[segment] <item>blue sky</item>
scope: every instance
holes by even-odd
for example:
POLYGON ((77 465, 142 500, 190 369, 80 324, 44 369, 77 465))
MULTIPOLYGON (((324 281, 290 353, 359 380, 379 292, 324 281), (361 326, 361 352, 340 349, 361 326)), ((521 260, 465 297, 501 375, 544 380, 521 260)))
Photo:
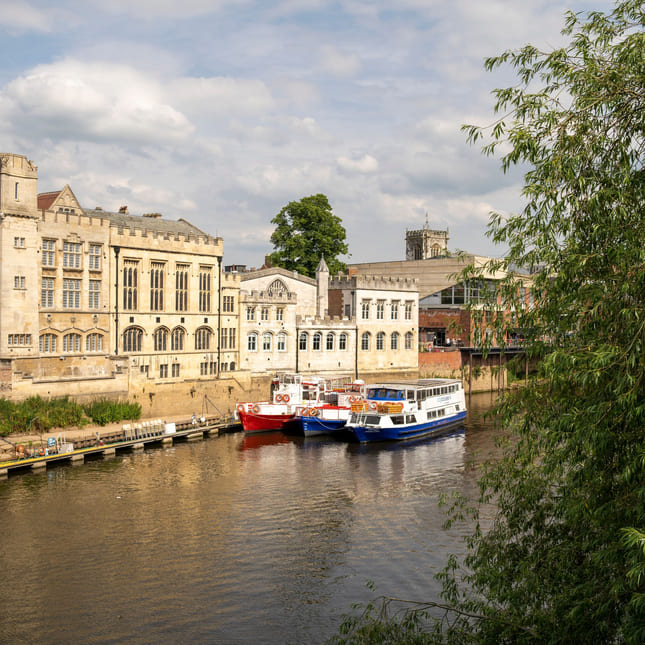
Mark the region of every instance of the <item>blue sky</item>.
POLYGON ((334 211, 343 220, 353 263, 404 259, 405 230, 419 228, 425 223, 450 230, 450 247, 484 255, 504 253, 484 236, 490 210, 509 212, 520 210, 521 173, 502 174, 498 163, 467 144, 459 127, 464 123, 486 124, 493 120, 491 90, 515 83, 510 70, 484 71, 483 58, 530 43, 547 50, 560 45, 564 11, 612 10, 611 1, 547 0, 369 0, 77 0, 0 0, 0 150, 28 155, 39 167, 39 192, 55 190, 69 183, 83 206, 115 210, 127 204, 131 213, 160 212, 169 219, 185 218, 203 230, 224 239, 224 262, 260 266, 271 249, 272 218, 290 201, 321 192, 327 195, 334 211))

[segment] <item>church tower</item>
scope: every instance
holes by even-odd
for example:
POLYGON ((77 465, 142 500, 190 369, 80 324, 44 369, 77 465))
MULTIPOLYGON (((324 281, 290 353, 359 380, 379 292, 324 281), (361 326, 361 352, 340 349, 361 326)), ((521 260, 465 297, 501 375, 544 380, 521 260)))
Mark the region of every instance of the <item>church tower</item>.
POLYGON ((448 242, 449 238, 448 229, 444 230, 431 229, 428 222, 428 216, 426 213, 426 222, 422 229, 418 230, 406 230, 406 260, 415 260, 435 258, 444 255, 448 253, 448 242))

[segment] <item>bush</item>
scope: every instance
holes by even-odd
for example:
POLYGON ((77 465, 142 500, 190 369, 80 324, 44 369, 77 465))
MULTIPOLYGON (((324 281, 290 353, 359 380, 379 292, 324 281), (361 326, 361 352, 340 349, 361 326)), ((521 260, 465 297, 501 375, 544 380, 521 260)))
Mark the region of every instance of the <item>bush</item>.
POLYGON ((141 417, 141 407, 139 403, 132 403, 125 401, 113 401, 106 399, 99 399, 83 406, 83 410, 93 423, 103 426, 109 423, 113 423, 121 421, 125 419, 135 420, 141 417))

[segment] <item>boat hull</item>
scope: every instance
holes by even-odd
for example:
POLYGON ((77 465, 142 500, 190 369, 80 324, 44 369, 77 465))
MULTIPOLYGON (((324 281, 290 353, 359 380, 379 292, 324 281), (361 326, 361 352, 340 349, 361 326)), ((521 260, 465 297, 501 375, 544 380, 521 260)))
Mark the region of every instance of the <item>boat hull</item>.
POLYGON ((327 434, 337 433, 345 427, 347 419, 327 419, 308 416, 310 417, 298 417, 300 432, 306 437, 327 434))
POLYGON ((241 424, 244 432, 248 433, 269 432, 269 431, 282 430, 295 419, 295 414, 282 413, 276 414, 266 414, 261 412, 257 413, 242 410, 238 411, 241 424))
POLYGON ((443 418, 425 422, 391 427, 379 427, 356 425, 346 426, 346 430, 350 431, 353 438, 361 443, 376 441, 406 441, 424 437, 441 435, 462 424, 467 414, 464 410, 443 418))

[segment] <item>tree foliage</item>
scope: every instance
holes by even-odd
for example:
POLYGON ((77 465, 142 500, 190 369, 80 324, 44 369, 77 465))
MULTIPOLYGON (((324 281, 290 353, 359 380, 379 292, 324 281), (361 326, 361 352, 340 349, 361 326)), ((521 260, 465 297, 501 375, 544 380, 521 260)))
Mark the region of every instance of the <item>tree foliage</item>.
MULTIPOLYGON (((505 259, 491 262, 483 269, 508 271, 497 292, 516 315, 495 317, 491 337, 503 343, 511 329, 523 329, 526 354, 540 365, 537 378, 503 398, 496 411, 505 443, 504 457, 483 470, 477 504, 495 503, 498 511, 491 527, 476 522, 463 563, 452 558, 442 574, 444 602, 454 609, 452 617, 428 632, 428 643, 645 643, 645 189, 643 159, 645 140, 645 19, 641 0, 619 2, 610 13, 566 14, 567 46, 545 53, 530 45, 486 60, 488 70, 509 65, 517 72, 518 85, 495 91, 498 120, 489 127, 464 126, 470 141, 482 143, 485 154, 500 154, 504 172, 517 165, 523 169, 525 206, 518 215, 491 214, 489 236, 509 249, 505 259), (533 270, 535 306, 521 308, 514 266, 533 270)), ((463 280, 477 280, 482 274, 470 267, 463 272, 463 280)))
POLYGON ((272 264, 290 270, 295 270, 306 276, 315 277, 316 268, 323 256, 332 275, 345 270, 347 266, 337 258, 348 253, 348 247, 345 241, 346 233, 339 217, 335 216, 326 196, 322 194, 316 194, 288 204, 270 221, 277 226, 270 238, 275 250, 270 257, 272 264))
MULTIPOLYGON (((503 460, 487 468, 480 482, 482 502, 494 499, 500 511, 491 529, 473 534, 466 562, 467 595, 452 583, 445 587, 447 600, 486 618, 456 622, 452 633, 460 630, 478 642, 645 642, 645 555, 643 545, 645 514, 645 191, 643 160, 645 138, 645 19, 642 2, 628 1, 617 4, 611 14, 567 15, 565 30, 569 45, 546 54, 531 46, 486 60, 488 70, 507 64, 515 68, 520 84, 496 91, 498 120, 491 128, 465 126, 470 142, 482 141, 487 155, 500 152, 504 172, 518 164, 525 168, 523 194, 526 205, 519 215, 492 214, 488 233, 510 250, 504 259, 485 268, 501 268, 509 274, 500 286, 503 299, 515 312, 515 317, 497 317, 494 337, 501 340, 516 326, 525 331, 526 353, 539 361, 539 378, 501 402, 498 411, 502 425, 514 434, 503 460), (519 301, 514 265, 534 271, 535 307, 523 309, 519 301)), ((443 573, 446 581, 455 581, 457 567, 443 573)))

